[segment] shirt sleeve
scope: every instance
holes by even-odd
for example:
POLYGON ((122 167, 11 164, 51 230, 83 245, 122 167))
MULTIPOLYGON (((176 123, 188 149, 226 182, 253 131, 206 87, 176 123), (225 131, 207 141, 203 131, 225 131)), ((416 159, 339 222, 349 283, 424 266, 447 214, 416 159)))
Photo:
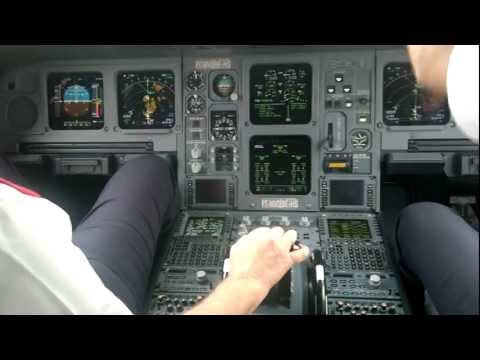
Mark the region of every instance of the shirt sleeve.
POLYGON ((132 314, 124 303, 119 299, 106 287, 90 265, 88 260, 80 249, 72 243, 72 229, 70 219, 64 210, 44 198, 28 195, 6 184, 0 184, 0 314, 33 314, 128 315, 132 314))
POLYGON ((449 62, 447 78, 447 88, 449 104, 454 121, 466 136, 477 143, 479 142, 479 45, 456 45, 453 50, 449 62))

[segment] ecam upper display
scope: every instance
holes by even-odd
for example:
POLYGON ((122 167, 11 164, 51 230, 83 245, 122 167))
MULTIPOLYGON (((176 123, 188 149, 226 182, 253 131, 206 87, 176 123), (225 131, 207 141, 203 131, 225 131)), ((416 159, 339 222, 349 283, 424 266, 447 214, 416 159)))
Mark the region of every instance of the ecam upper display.
POLYGON ((277 64, 273 65, 254 65, 250 70, 250 120, 253 124, 262 125, 285 124, 306 124, 311 121, 312 111, 312 68, 310 64, 277 64))

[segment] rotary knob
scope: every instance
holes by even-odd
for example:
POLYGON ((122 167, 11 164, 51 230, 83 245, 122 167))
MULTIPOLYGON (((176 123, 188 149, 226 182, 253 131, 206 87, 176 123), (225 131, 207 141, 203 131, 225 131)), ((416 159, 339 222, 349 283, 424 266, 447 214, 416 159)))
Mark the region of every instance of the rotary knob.
POLYGON ((280 225, 282 226, 286 226, 286 227, 290 226, 290 221, 288 217, 286 216, 282 216, 280 221, 280 225))
POLYGON ((300 220, 299 225, 302 227, 310 227, 311 224, 309 218, 305 216, 302 216, 300 220))
POLYGON ((369 285, 372 287, 376 288, 380 286, 382 282, 382 281, 381 277, 377 274, 371 274, 369 277, 369 285))
POLYGON ((252 221, 250 217, 251 216, 243 216, 242 221, 242 223, 246 225, 246 226, 250 226, 252 225, 252 221))
POLYGON ((248 229, 246 225, 242 223, 242 224, 239 225, 238 235, 241 237, 248 234, 248 229))
POLYGON ((271 222, 269 216, 262 216, 260 223, 263 226, 270 226, 271 222))
POLYGON ((196 279, 198 283, 203 284, 207 282, 208 280, 207 273, 205 271, 201 270, 196 272, 196 279))

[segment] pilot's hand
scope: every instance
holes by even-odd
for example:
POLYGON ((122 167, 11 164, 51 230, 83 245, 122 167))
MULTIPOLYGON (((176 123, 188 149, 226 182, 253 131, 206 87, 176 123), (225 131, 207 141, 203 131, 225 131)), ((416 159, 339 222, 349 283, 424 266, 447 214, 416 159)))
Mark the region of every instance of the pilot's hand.
POLYGON ((300 249, 291 252, 292 247, 296 241, 297 237, 296 231, 290 230, 286 232, 280 227, 270 228, 263 227, 256 229, 247 235, 243 237, 232 246, 230 254, 230 278, 238 278, 249 281, 267 293, 274 285, 280 281, 283 277, 293 266, 306 260, 309 254, 309 249, 301 245, 300 249))
POLYGON ((417 81, 421 85, 431 94, 437 102, 441 102, 446 97, 447 91, 447 74, 448 66, 453 47, 452 45, 408 45, 408 51, 417 81))

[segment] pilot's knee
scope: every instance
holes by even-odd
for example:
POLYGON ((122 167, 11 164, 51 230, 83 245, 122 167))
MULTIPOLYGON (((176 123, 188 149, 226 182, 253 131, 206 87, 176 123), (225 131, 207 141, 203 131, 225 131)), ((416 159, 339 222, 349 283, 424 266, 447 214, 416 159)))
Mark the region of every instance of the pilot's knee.
POLYGON ((168 162, 163 158, 158 156, 152 155, 145 155, 140 157, 133 159, 127 162, 122 168, 123 169, 131 171, 135 171, 135 173, 140 174, 151 177, 164 177, 162 176, 170 177, 171 173, 170 166, 168 162))
POLYGON ((441 204, 432 202, 421 202, 407 206, 400 214, 400 222, 404 221, 415 222, 420 220, 425 224, 425 220, 436 221, 445 213, 450 213, 451 211, 449 208, 441 204))
POLYGON ((410 205, 402 210, 398 218, 397 233, 398 241, 400 245, 410 242, 417 242, 420 235, 426 241, 429 239, 433 239, 433 236, 424 236, 431 233, 433 234, 441 221, 446 221, 448 216, 451 215, 451 210, 447 207, 441 204, 430 202, 423 202, 410 205))

